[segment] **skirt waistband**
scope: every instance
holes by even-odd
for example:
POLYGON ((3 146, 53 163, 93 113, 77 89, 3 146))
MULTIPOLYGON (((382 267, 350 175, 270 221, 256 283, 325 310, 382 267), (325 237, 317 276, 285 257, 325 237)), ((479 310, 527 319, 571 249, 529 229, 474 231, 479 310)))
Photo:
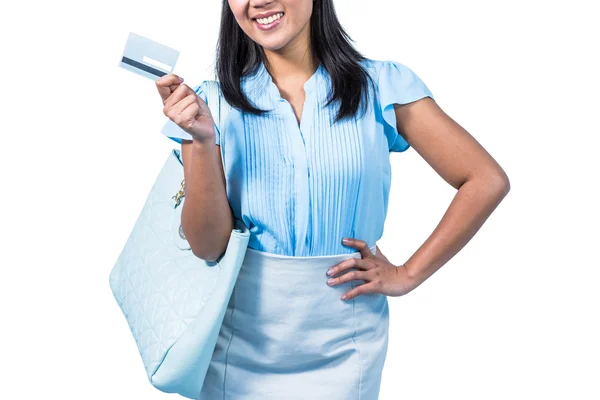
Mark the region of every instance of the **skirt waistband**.
MULTIPOLYGON (((328 268, 349 258, 362 258, 361 253, 357 251, 352 253, 318 256, 290 256, 267 252, 258 250, 248 247, 245 256, 244 262, 257 266, 265 266, 263 267, 275 266, 279 269, 287 267, 294 268, 313 268, 316 270, 321 270, 324 268, 328 268)), ((376 254, 376 244, 370 247, 372 254, 376 254)))

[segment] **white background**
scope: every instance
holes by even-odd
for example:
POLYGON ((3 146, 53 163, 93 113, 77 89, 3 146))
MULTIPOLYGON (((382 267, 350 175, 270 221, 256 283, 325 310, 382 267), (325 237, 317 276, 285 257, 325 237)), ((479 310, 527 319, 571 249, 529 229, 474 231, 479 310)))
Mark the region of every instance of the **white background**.
MULTIPOLYGON (((512 190, 469 244, 423 284, 406 296, 389 298, 391 313, 390 342, 379 399, 600 399, 599 236, 599 103, 598 23, 590 1, 450 1, 337 0, 335 5, 343 25, 366 57, 399 61, 414 70, 432 90, 439 105, 468 131, 492 154, 509 175, 512 190)), ((60 398, 65 399, 174 399, 180 396, 160 392, 149 384, 133 338, 109 287, 108 276, 136 220, 147 195, 170 150, 178 146, 158 132, 166 120, 154 82, 117 67, 128 35, 132 31, 182 51, 175 70, 191 86, 211 77, 220 10, 220 1, 107 0, 98 2, 54 0, 12 3, 2 6, 1 157, 2 176, 0 305, 2 314, 2 399, 60 398)), ((399 266, 415 252, 436 226, 456 192, 412 148, 405 153, 392 153, 392 189, 384 236, 378 243, 386 257, 399 266)))

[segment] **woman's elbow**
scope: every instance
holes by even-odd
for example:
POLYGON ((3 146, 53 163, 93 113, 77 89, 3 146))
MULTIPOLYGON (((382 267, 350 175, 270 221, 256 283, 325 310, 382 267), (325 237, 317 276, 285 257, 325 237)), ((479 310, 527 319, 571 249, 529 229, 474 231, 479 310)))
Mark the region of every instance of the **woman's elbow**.
POLYGON ((198 258, 208 262, 214 262, 220 259, 224 254, 227 248, 230 236, 229 235, 225 236, 220 235, 221 239, 217 242, 210 242, 206 240, 201 240, 199 245, 193 245, 190 243, 191 250, 194 255, 198 258))

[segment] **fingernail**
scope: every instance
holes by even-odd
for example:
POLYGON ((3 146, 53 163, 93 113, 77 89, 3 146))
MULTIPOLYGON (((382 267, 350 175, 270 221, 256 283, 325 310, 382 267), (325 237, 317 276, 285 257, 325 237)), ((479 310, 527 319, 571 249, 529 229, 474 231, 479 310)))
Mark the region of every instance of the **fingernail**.
POLYGON ((348 297, 344 294, 345 295, 341 296, 341 299, 344 300, 348 297))
POLYGON ((333 279, 328 279, 327 282, 329 284, 331 284, 335 282, 335 279, 331 278, 333 279))
POLYGON ((333 269, 331 269, 327 271, 327 275, 332 275, 333 273, 333 269))
POLYGON ((342 241, 343 244, 347 244, 351 242, 347 239, 345 237, 342 241))
POLYGON ((178 77, 179 81, 182 82, 184 81, 184 78, 180 77, 178 77))

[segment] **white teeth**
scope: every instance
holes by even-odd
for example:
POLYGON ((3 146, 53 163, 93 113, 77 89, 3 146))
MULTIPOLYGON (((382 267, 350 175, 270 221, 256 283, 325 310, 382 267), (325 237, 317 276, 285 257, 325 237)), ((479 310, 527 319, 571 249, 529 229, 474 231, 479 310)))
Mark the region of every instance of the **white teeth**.
POLYGON ((283 16, 283 13, 278 13, 267 18, 257 19, 255 20, 258 22, 264 25, 269 24, 283 16))

